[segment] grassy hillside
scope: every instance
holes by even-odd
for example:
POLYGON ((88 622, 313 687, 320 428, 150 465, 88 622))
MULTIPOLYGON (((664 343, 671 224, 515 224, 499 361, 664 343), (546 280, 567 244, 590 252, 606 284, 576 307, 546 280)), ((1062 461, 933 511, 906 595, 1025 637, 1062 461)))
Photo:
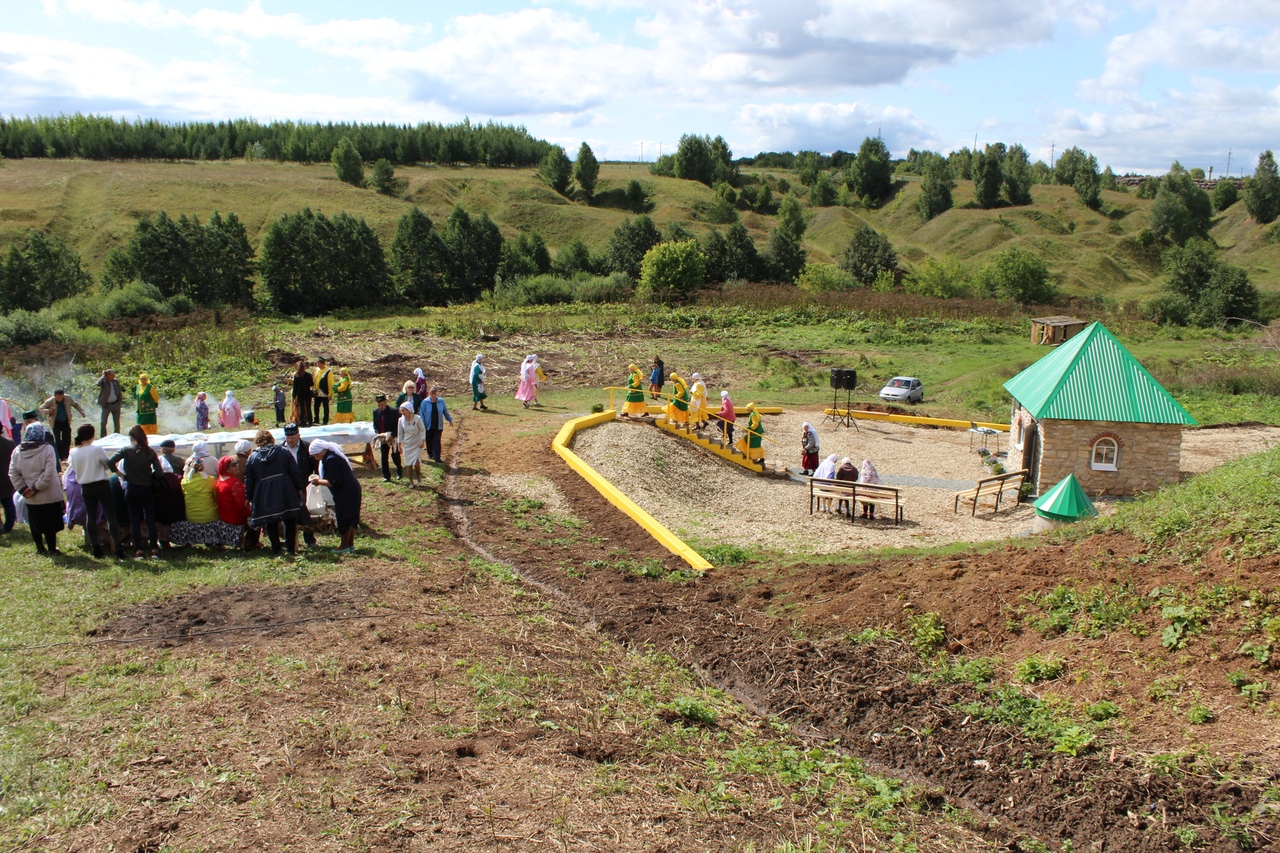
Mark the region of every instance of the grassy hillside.
MULTIPOLYGON (((208 217, 215 210, 238 213, 256 246, 267 225, 279 215, 307 207, 332 215, 344 210, 367 220, 386 242, 392 238, 397 220, 415 203, 440 224, 454 205, 489 214, 510 238, 522 230, 538 230, 554 251, 578 236, 595 250, 603 249, 612 230, 630 214, 609 204, 630 179, 639 179, 653 198, 652 217, 661 225, 678 220, 699 235, 712 227, 695 219, 696 204, 714 198, 710 189, 693 182, 652 176, 646 164, 602 164, 595 207, 556 195, 531 170, 425 166, 398 170, 408 184, 404 199, 391 199, 338 182, 329 164, 305 165, 245 161, 164 163, 60 161, 43 160, 7 161, 0 169, 0 249, 32 228, 51 230, 70 242, 96 273, 110 249, 126 241, 138 217, 163 211, 208 217)), ((919 182, 907 180, 894 200, 879 210, 834 207, 810 209, 806 244, 812 260, 834 260, 848 243, 852 231, 864 222, 887 234, 907 265, 951 253, 967 263, 980 264, 992 253, 1017 243, 1041 253, 1067 294, 1082 296, 1102 294, 1119 301, 1141 298, 1155 291, 1161 276, 1158 263, 1132 240, 1146 227, 1149 202, 1124 193, 1105 193, 1101 214, 1082 207, 1069 187, 1036 186, 1033 206, 984 210, 967 207, 973 200, 971 182, 957 182, 954 209, 924 224, 916 212, 919 182)), ((1280 248, 1238 203, 1215 220, 1213 235, 1230 262, 1245 267, 1261 291, 1280 291, 1280 248)), ((773 217, 744 212, 741 220, 762 246, 773 226, 773 217)), ((797 175, 781 170, 747 170, 746 178, 773 181, 785 178, 798 187, 797 175)))

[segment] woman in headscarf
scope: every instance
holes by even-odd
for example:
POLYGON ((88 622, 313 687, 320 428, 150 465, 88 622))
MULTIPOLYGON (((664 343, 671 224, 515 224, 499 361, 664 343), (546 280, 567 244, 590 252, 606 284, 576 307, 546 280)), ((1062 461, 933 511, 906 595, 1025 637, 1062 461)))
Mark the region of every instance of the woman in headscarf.
POLYGON ((159 400, 158 392, 150 382, 148 374, 141 373, 135 390, 136 410, 136 424, 142 428, 143 432, 149 435, 157 434, 157 412, 159 400))
POLYGON ((341 538, 339 548, 333 551, 337 554, 351 554, 354 550, 354 538, 359 522, 362 499, 361 487, 353 472, 349 461, 338 446, 330 442, 317 439, 311 442, 309 453, 319 459, 319 474, 311 477, 312 484, 328 487, 334 497, 337 528, 341 538))
POLYGON ((428 383, 425 378, 425 374, 422 368, 414 368, 414 393, 420 398, 425 397, 427 392, 428 383))
POLYGON ((130 445, 114 454, 109 460, 114 469, 123 462, 123 476, 135 559, 143 559, 145 555, 142 549, 141 525, 146 522, 151 558, 159 557, 156 515, 156 485, 164 473, 159 455, 149 446, 147 434, 141 425, 136 425, 129 430, 130 445))
POLYGON ((411 404, 407 401, 400 406, 401 415, 397 424, 397 440, 402 456, 402 460, 412 488, 421 483, 420 463, 424 450, 426 439, 426 423, 414 410, 411 404))
POLYGON ((223 400, 218 407, 218 422, 224 429, 233 430, 239 429, 243 417, 240 405, 231 390, 227 390, 223 400))
POLYGON ((248 458, 254 450, 254 444, 246 439, 241 439, 234 444, 235 464, 232 471, 233 475, 243 481, 248 458))
MULTIPOLYGON (((872 485, 877 485, 882 483, 876 468, 869 459, 864 459, 861 468, 859 481, 865 484, 872 485)), ((876 506, 875 503, 862 502, 862 517, 867 518, 874 519, 876 506)))
POLYGON ((727 390, 720 391, 721 405, 718 415, 722 424, 722 448, 733 447, 733 435, 736 416, 734 405, 727 390))
POLYGON ((488 397, 484 386, 486 371, 483 362, 484 354, 477 354, 470 367, 468 380, 473 392, 473 410, 488 410, 483 401, 488 397))
POLYGON ((334 423, 353 423, 353 385, 348 368, 344 367, 339 370, 339 377, 335 385, 335 409, 334 423))
POLYGON ((802 471, 804 476, 808 476, 818 467, 819 459, 819 440, 815 430, 810 423, 806 422, 802 424, 801 442, 802 446, 802 471))
POLYGON ((195 408, 195 429, 199 432, 203 432, 209 430, 209 417, 210 415, 206 392, 201 391, 196 395, 195 408))
POLYGON ((749 414, 746 426, 746 434, 736 442, 736 448, 751 461, 764 466, 764 453, 762 445, 763 429, 761 416, 756 410, 756 406, 753 401, 747 405, 746 410, 749 414))
POLYGON ((701 429, 709 419, 709 412, 707 408, 707 389, 699 372, 693 372, 691 376, 692 382, 689 389, 690 397, 690 426, 695 430, 701 429))
POLYGON ((235 475, 236 459, 232 456, 225 456, 218 461, 215 488, 219 517, 221 521, 239 528, 243 529, 249 518, 250 510, 243 481, 235 475))
POLYGON ((194 442, 192 450, 192 458, 197 458, 201 460, 202 464, 202 470, 207 476, 212 477, 216 475, 217 459, 210 454, 208 441, 203 440, 194 442))
POLYGON ((246 464, 244 488, 252 506, 248 522, 253 529, 265 529, 274 555, 281 554, 280 525, 284 526, 284 550, 289 555, 296 554, 297 521, 306 512, 303 501, 306 479, 291 453, 277 444, 269 430, 259 430, 255 437, 255 447, 246 464))
POLYGON ((243 527, 224 523, 219 516, 216 488, 216 477, 205 473, 203 460, 194 456, 187 459, 182 480, 182 491, 186 507, 186 520, 172 524, 170 535, 170 542, 177 547, 200 544, 210 547, 240 547, 243 535, 243 527))
POLYGON ((524 408, 528 408, 532 402, 536 401, 537 369, 536 355, 531 354, 525 358, 520 369, 520 379, 518 387, 515 393, 515 398, 523 403, 524 408))
MULTIPOLYGON (((812 476, 816 479, 834 479, 836 474, 837 466, 837 454, 831 454, 817 467, 812 476)), ((818 504, 821 511, 831 513, 832 498, 819 498, 818 504)))
POLYGON ((672 396, 665 408, 668 421, 677 425, 687 425, 689 420, 689 401, 690 397, 686 380, 673 371, 670 376, 673 386, 672 396))
MULTIPOLYGON (((834 479, 843 481, 856 482, 859 478, 858 473, 858 468, 854 466, 850 458, 844 457, 836 471, 834 479)), ((851 517, 853 510, 850 501, 841 498, 837 505, 837 513, 848 512, 851 517)))
POLYGON ((24 500, 29 528, 39 554, 52 556, 61 554, 57 547, 56 534, 64 529, 65 495, 58 473, 58 462, 55 448, 47 442, 45 425, 33 422, 23 431, 21 446, 10 456, 9 475, 15 490, 24 500))
POLYGON ((627 392, 622 413, 624 417, 645 417, 647 413, 646 400, 643 385, 644 377, 636 364, 632 363, 629 367, 629 375, 627 381, 627 392))

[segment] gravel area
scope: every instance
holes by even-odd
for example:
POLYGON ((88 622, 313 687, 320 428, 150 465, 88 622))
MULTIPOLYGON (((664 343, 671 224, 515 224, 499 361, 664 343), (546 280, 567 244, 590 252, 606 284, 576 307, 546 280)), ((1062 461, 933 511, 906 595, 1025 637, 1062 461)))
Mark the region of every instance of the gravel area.
MULTIPOLYGON (((798 468, 801 424, 808 419, 819 432, 822 459, 832 452, 858 463, 870 457, 886 484, 900 483, 905 506, 905 523, 895 527, 891 518, 852 522, 830 514, 809 514, 807 486, 794 481, 765 479, 713 457, 694 446, 647 425, 616 422, 585 430, 575 438, 574 451, 674 532, 692 540, 815 553, 903 546, 935 546, 958 541, 982 541, 1028 535, 1035 515, 1029 504, 1004 508, 998 514, 980 510, 977 517, 953 512, 954 483, 973 484, 988 472, 970 446, 967 431, 861 421, 858 430, 821 423, 821 412, 789 412, 764 419, 766 436, 782 443, 782 447, 766 443, 767 456, 798 468)), ((1183 470, 1198 473, 1236 457, 1280 444, 1280 426, 1184 431, 1183 470)), ((1098 501, 1099 511, 1109 513, 1112 501, 1098 501)))

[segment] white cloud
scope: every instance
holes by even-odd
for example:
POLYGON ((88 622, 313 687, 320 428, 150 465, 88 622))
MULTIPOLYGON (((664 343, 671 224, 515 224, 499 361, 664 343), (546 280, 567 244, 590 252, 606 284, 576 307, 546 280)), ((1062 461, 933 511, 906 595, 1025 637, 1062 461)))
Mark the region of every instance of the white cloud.
POLYGON ((746 151, 814 149, 827 153, 837 150, 856 151, 865 138, 881 135, 895 154, 901 154, 911 147, 937 149, 940 145, 936 135, 926 124, 906 109, 858 103, 811 102, 807 103, 747 104, 738 111, 735 122, 736 138, 748 137, 740 143, 746 151))

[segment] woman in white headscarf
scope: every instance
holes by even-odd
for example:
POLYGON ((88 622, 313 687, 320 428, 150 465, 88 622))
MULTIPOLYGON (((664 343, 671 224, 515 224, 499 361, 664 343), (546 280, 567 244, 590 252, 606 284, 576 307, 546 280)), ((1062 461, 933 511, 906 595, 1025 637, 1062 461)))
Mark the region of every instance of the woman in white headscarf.
POLYGON ((426 430, 425 421, 415 412, 411 403, 407 401, 400 406, 401 416, 398 421, 396 437, 411 489, 421 482, 420 464, 426 440, 426 430))
POLYGON ((701 429, 709 419, 709 412, 707 406, 707 389, 699 372, 695 372, 691 374, 692 381, 690 387, 690 425, 693 430, 701 429))
MULTIPOLYGON (((859 481, 865 484, 874 485, 881 484, 881 479, 875 466, 869 459, 864 459, 861 467, 859 481)), ((862 502, 862 517, 867 518, 874 519, 876 505, 873 503, 862 502)))
POLYGON ((192 449, 192 458, 200 459, 203 465, 202 470, 208 476, 216 476, 218 459, 210 454, 208 441, 201 440, 194 443, 192 449))
MULTIPOLYGON (((834 479, 836 475, 838 458, 836 454, 831 454, 816 469, 813 474, 814 479, 834 479)), ((819 498, 819 509, 824 512, 831 513, 832 498, 819 498)))
POLYGON ((424 372, 421 368, 415 368, 414 373, 414 393, 420 398, 425 397, 428 384, 424 372))
POLYGON ((537 356, 532 354, 525 358, 520 369, 520 379, 518 387, 515 393, 515 398, 521 401, 526 409, 536 400, 537 392, 537 356))
POLYGON ((218 405, 218 422, 225 429, 238 429, 242 420, 241 408, 231 390, 226 390, 224 400, 218 405))
POLYGON ((309 453, 319 459, 319 473, 309 478, 312 484, 328 487, 334 497, 337 528, 341 538, 340 547, 334 550, 334 554, 351 554, 354 550, 354 536, 359 523, 362 498, 361 488, 348 459, 338 446, 325 440, 318 439, 311 441, 309 453))
POLYGON ((473 391, 473 410, 486 410, 487 406, 483 403, 487 396, 484 386, 486 369, 483 363, 484 358, 483 354, 477 354, 471 365, 468 381, 473 391))
POLYGON ((734 405, 727 390, 722 390, 720 394, 721 400, 721 407, 718 413, 722 426, 722 441, 721 446, 727 448, 733 446, 734 423, 736 422, 736 414, 734 405))
POLYGON ((804 476, 808 476, 819 466, 819 442, 817 434, 809 422, 805 422, 802 426, 802 467, 804 476))

